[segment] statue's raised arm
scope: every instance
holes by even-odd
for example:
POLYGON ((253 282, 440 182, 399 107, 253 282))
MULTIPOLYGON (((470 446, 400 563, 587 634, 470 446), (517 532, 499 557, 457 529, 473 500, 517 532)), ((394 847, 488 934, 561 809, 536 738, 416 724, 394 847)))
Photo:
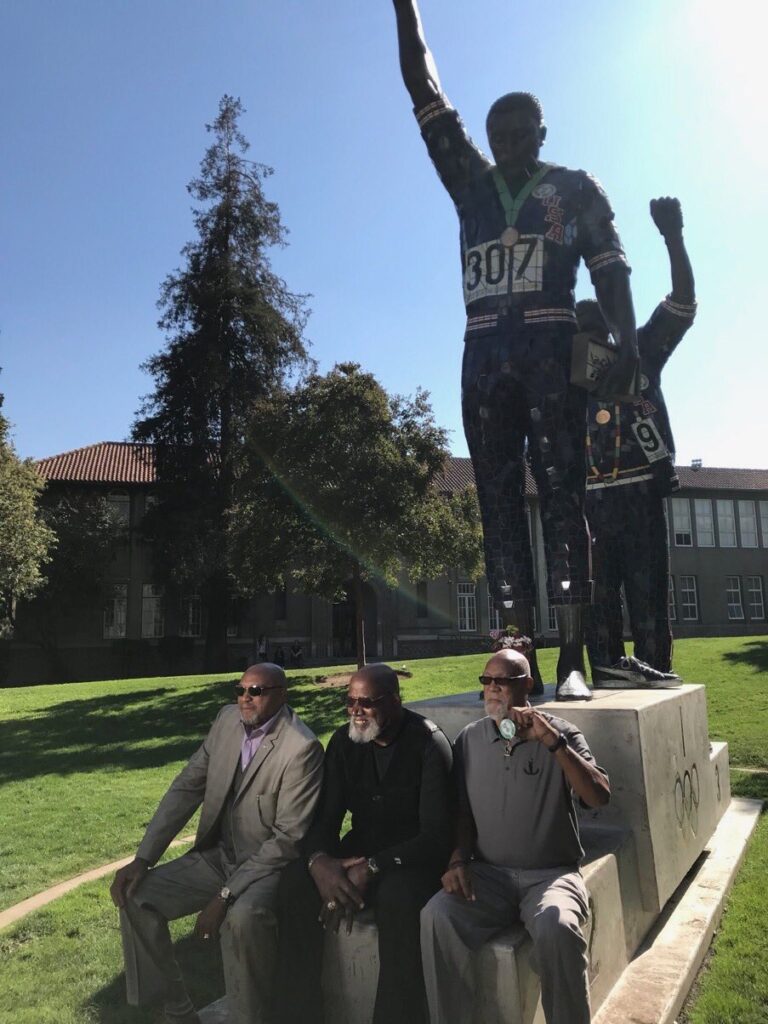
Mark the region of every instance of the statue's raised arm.
POLYGON ((403 80, 416 109, 421 109, 439 97, 442 91, 434 58, 425 40, 421 19, 416 0, 394 0, 397 23, 400 63, 403 80))

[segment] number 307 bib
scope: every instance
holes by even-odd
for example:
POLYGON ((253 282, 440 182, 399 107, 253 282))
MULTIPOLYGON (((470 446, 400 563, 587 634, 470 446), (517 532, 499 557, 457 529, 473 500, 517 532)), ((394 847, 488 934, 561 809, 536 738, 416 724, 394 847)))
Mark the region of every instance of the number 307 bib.
POLYGON ((521 292, 541 291, 543 286, 543 268, 544 238, 540 235, 522 235, 513 246, 507 247, 499 240, 486 242, 467 250, 464 256, 464 296, 466 305, 483 298, 521 292))

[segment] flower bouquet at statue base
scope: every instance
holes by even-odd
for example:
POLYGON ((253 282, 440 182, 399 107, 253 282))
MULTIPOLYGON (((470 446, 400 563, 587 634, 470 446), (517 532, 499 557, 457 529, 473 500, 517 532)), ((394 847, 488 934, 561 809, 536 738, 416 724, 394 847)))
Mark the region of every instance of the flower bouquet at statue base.
POLYGON ((517 627, 511 625, 501 629, 494 629, 490 631, 491 649, 494 653, 508 649, 517 651, 528 658, 533 650, 534 646, 532 639, 522 634, 517 627))

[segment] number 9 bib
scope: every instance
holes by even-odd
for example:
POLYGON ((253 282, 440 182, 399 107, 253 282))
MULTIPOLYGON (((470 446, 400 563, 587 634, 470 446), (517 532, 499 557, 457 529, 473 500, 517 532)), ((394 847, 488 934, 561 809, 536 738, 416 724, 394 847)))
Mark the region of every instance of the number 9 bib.
POLYGON ((651 418, 643 418, 634 420, 631 426, 637 440, 648 461, 651 463, 668 457, 668 450, 655 424, 651 418))

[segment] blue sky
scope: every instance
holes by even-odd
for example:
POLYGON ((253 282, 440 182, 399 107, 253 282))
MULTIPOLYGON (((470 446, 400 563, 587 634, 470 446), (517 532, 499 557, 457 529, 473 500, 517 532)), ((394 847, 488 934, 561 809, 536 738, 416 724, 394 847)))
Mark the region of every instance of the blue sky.
MULTIPOLYGON (((0 82, 5 100, 0 175, 0 387, 20 455, 39 457, 100 441, 124 439, 149 381, 138 365, 162 346, 155 305, 163 278, 179 264, 179 249, 193 236, 186 184, 196 173, 221 94, 234 93, 248 109, 242 124, 254 158, 274 166, 267 193, 279 203, 291 246, 274 254, 273 264, 295 291, 312 293, 308 338, 322 370, 351 358, 375 373, 390 391, 430 390, 437 420, 450 430, 453 452, 466 455, 459 413, 459 382, 463 321, 455 213, 424 152, 399 75, 391 0, 108 0, 10 0, 0 10, 0 82)), ((650 197, 674 193, 682 199, 700 303, 699 317, 664 373, 680 464, 700 456, 706 465, 767 467, 766 334, 760 296, 768 289, 765 249, 768 168, 765 59, 750 0, 715 5, 704 0, 513 2, 509 0, 422 0, 422 17, 447 93, 482 146, 484 115, 493 98, 514 88, 538 93, 550 128, 544 158, 595 172, 611 197, 631 264, 638 321, 643 322, 669 287, 666 251, 646 211, 650 197)), ((592 294, 587 273, 581 269, 578 294, 592 294)))

